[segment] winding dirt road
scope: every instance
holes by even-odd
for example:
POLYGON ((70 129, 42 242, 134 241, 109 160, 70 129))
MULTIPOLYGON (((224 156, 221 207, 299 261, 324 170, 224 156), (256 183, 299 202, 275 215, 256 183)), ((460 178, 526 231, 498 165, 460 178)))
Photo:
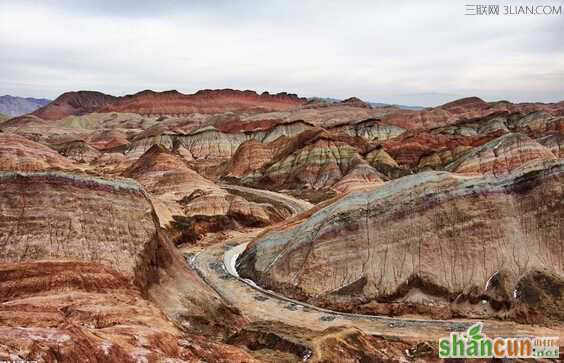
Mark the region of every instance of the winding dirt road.
MULTIPOLYGON (((477 320, 435 320, 363 315, 342 313, 320 308, 284 297, 274 292, 262 289, 252 281, 240 278, 235 268, 235 262, 239 254, 243 252, 247 244, 260 233, 262 229, 257 229, 239 238, 216 244, 187 259, 193 269, 197 271, 201 278, 224 298, 230 304, 238 308, 246 318, 252 321, 266 320, 277 321, 294 326, 317 330, 322 330, 332 326, 355 326, 371 334, 397 337, 410 341, 435 340, 454 331, 464 331, 477 320)), ((550 328, 532 325, 525 325, 494 320, 479 320, 484 322, 484 332, 490 336, 515 336, 536 335, 559 336, 561 342, 564 341, 564 327, 550 328)), ((222 185, 224 189, 248 193, 282 204, 295 215, 311 208, 312 204, 280 193, 230 185, 222 185)))

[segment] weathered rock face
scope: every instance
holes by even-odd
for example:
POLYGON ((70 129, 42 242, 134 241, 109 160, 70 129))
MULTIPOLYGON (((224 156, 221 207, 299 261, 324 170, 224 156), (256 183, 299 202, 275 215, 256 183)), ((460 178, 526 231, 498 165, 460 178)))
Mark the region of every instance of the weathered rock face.
POLYGON ((98 133, 94 133, 90 139, 88 140, 90 145, 98 150, 102 150, 101 151, 114 149, 128 144, 129 142, 126 134, 118 130, 105 130, 98 133))
POLYGON ((185 95, 175 91, 158 92, 148 91, 143 91, 133 95, 124 97, 102 109, 101 112, 132 112, 142 114, 174 114, 172 115, 195 113, 215 113, 245 111, 254 109, 271 110, 280 110, 296 106, 305 103, 305 100, 294 95, 283 93, 271 95, 266 92, 260 95, 253 91, 240 91, 228 89, 222 90, 203 90, 191 95, 185 95))
POLYGON ((10 170, 15 171, 31 171, 52 169, 71 170, 76 168, 71 161, 67 159, 48 147, 30 140, 18 135, 10 133, 0 133, 0 170, 6 171, 10 170))
POLYGON ((2 262, 18 262, 60 258, 80 260, 104 264, 119 272, 131 281, 137 281, 143 286, 152 278, 144 275, 149 264, 144 251, 154 249, 156 238, 151 206, 147 201, 140 186, 132 180, 108 180, 89 176, 54 172, 37 172, 29 174, 18 172, 3 172, 0 178, 1 187, 0 196, 2 215, 0 228, 4 243, 0 256, 2 262))
POLYGON ((139 184, 129 179, 112 180, 54 171, 38 172, 0 172, 0 260, 2 264, 0 271, 0 357, 51 362, 57 361, 70 362, 89 357, 94 360, 135 362, 139 360, 158 361, 167 359, 206 360, 223 351, 226 361, 252 358, 240 350, 214 343, 194 343, 194 337, 183 332, 160 311, 165 311, 172 316, 198 317, 200 322, 220 315, 227 321, 238 318, 222 303, 220 298, 189 271, 180 257, 159 232, 152 207, 139 184), (155 299, 159 306, 146 298, 162 295, 163 289, 169 291, 165 298, 155 299))
POLYGON ((496 176, 510 172, 515 169, 532 160, 542 159, 543 160, 553 160, 557 157, 548 149, 525 135, 511 133, 506 134, 483 145, 470 150, 464 153, 453 162, 447 165, 446 169, 457 173, 480 173, 484 175, 492 175, 496 176))
POLYGON ((333 127, 332 130, 338 130, 352 136, 358 136, 368 140, 375 140, 382 141, 394 138, 402 134, 406 130, 398 126, 382 124, 379 120, 370 120, 370 119, 355 123, 350 123, 333 127))
POLYGON ((216 113, 255 110, 264 110, 268 111, 281 110, 305 103, 304 99, 299 98, 295 95, 283 93, 271 95, 266 92, 260 95, 252 91, 227 90, 203 90, 191 95, 186 95, 176 91, 156 92, 147 90, 135 94, 122 97, 117 97, 93 91, 68 92, 60 96, 52 102, 32 113, 45 120, 56 120, 73 115, 79 115, 92 112, 128 112, 146 115, 161 114, 176 115, 196 113, 216 113))
POLYGON ((78 140, 76 141, 71 141, 71 142, 59 145, 53 147, 62 155, 72 160, 77 163, 90 163, 102 155, 100 151, 91 146, 86 142, 78 140))
POLYGON ((461 176, 444 172, 426 172, 392 181, 367 191, 352 192, 334 203, 317 210, 308 218, 268 232, 252 243, 238 261, 240 275, 254 280, 262 286, 302 299, 350 311, 402 314, 411 310, 398 308, 392 304, 415 304, 428 313, 454 314, 474 316, 528 316, 541 307, 547 319, 561 319, 564 300, 564 256, 561 251, 562 237, 561 222, 564 216, 563 192, 564 164, 562 160, 538 160, 501 177, 461 176), (532 289, 543 291, 551 299, 529 303, 523 296, 537 295, 532 289), (487 309, 478 311, 474 304, 482 299, 490 302, 487 309), (529 281, 539 281, 538 273, 550 282, 544 285, 529 281), (389 303, 383 308, 378 303, 389 303))
POLYGON ((254 139, 245 142, 238 147, 226 168, 226 175, 230 177, 240 177, 260 169, 278 155, 285 143, 285 138, 279 138, 276 142, 270 143, 263 143, 254 139))
POLYGON ((181 158, 161 146, 154 145, 130 167, 124 172, 124 176, 135 178, 151 193, 160 222, 164 227, 172 225, 177 229, 177 243, 188 242, 194 242, 207 233, 237 228, 238 224, 250 226, 264 226, 276 221, 282 220, 285 216, 285 211, 281 211, 267 203, 256 203, 239 196, 233 195, 191 170, 181 158))
POLYGON ((477 97, 469 97, 460 99, 444 104, 440 107, 445 110, 455 114, 462 114, 471 111, 482 111, 487 109, 491 106, 487 102, 477 97))
POLYGON ((0 334, 2 338, 0 345, 0 359, 51 362, 103 361, 109 362, 170 361, 202 361, 225 362, 241 361, 256 362, 249 354, 238 348, 211 341, 199 336, 184 333, 159 310, 157 306, 144 298, 140 290, 124 281, 123 277, 103 265, 73 261, 43 261, 37 262, 3 264, 0 268, 0 281, 2 296, 0 300, 0 334))
POLYGON ((339 102, 341 105, 345 105, 362 108, 370 108, 370 105, 367 103, 356 97, 351 97, 339 102))
POLYGON ((0 272, 1 297, 0 304, 0 333, 2 337, 0 344, 0 357, 51 362, 66 362, 79 361, 87 357, 92 361, 133 362, 139 359, 157 360, 169 358, 195 359, 194 354, 179 344, 183 334, 154 305, 142 297, 141 291, 128 282, 124 276, 101 264, 71 260, 67 261, 42 261, 19 263, 3 263, 0 272))
POLYGON ((33 115, 45 120, 54 120, 61 119, 70 115, 78 115, 93 112, 109 103, 114 102, 117 98, 113 96, 93 91, 80 91, 76 92, 68 92, 63 94, 53 101, 45 106, 33 112, 33 115))
POLYGON ((564 156, 564 133, 551 133, 547 135, 536 140, 540 143, 540 144, 548 148, 556 157, 563 158, 564 156))
POLYGON ((468 97, 451 102, 435 108, 429 108, 417 111, 407 110, 399 110, 388 114, 382 118, 382 122, 408 129, 425 129, 441 127, 462 122, 494 116, 500 114, 510 114, 522 116, 536 112, 543 112, 555 116, 560 116, 563 109, 562 103, 544 104, 523 103, 517 104, 503 101, 499 102, 486 102, 476 97, 468 97))
POLYGON ((347 143, 322 132, 315 135, 307 141, 305 145, 301 145, 290 154, 288 154, 292 149, 288 148, 276 159, 259 170, 242 178, 243 183, 255 184, 282 189, 316 189, 329 188, 342 178, 357 165, 365 162, 359 154, 356 148, 347 143))
POLYGON ((459 147, 469 147, 481 145, 501 135, 497 133, 469 136, 445 134, 437 134, 426 131, 410 131, 400 135, 400 136, 383 142, 382 145, 385 150, 396 162, 402 168, 409 170, 417 171, 417 166, 426 158, 434 154, 449 151, 452 153, 459 147))
POLYGON ((369 165, 367 164, 360 164, 355 167, 332 187, 335 191, 342 193, 346 193, 355 189, 379 185, 383 185, 385 177, 369 165))
POLYGON ((540 111, 542 112, 533 112, 528 114, 521 118, 518 118, 509 125, 516 130, 527 134, 534 137, 538 137, 550 132, 564 133, 564 117, 560 116, 556 117, 549 113, 540 111))
POLYGON ((403 175, 407 173, 406 171, 402 169, 396 161, 379 145, 365 155, 365 160, 367 160, 369 164, 379 172, 385 175, 390 178, 396 178, 403 175))

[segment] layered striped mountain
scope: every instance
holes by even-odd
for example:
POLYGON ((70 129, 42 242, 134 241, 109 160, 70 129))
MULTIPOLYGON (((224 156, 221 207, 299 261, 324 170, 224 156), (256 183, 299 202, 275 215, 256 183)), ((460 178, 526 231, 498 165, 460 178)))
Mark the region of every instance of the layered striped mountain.
MULTIPOLYGON (((335 135, 323 130, 312 130, 312 132, 300 134, 295 142, 289 143, 276 154, 268 163, 264 163, 260 168, 242 177, 241 182, 252 185, 258 185, 278 189, 318 189, 329 188, 343 178, 359 164, 368 164, 359 153, 359 149, 365 148, 366 144, 359 138, 355 139, 351 137, 335 135)), ((276 145, 272 145, 272 149, 276 149, 276 145)), ((256 163, 257 167, 262 163, 256 163)))
POLYGON ((564 318, 564 256, 562 252, 561 222, 564 218, 563 190, 564 174, 564 160, 541 160, 523 165, 502 176, 462 176, 445 172, 425 172, 391 181, 385 184, 350 193, 329 205, 325 205, 281 227, 269 230, 249 245, 237 262, 239 273, 264 287, 295 298, 336 309, 354 312, 396 314, 419 312, 437 316, 510 317, 517 319, 536 321, 564 318))
POLYGON ((499 175, 510 172, 514 169, 530 161, 539 159, 546 160, 554 160, 558 158, 552 153, 552 151, 534 140, 522 134, 510 133, 504 135, 478 147, 469 150, 463 153, 453 162, 447 165, 445 169, 458 173, 479 173, 483 175, 499 175))
POLYGON ((226 358, 249 359, 247 354, 232 347, 217 345, 194 349, 185 341, 196 341, 178 327, 192 318, 205 322, 223 315, 225 320, 242 321, 222 303, 221 299, 189 270, 172 245, 159 230, 152 206, 140 185, 131 179, 107 179, 58 171, 41 171, 27 172, 1 171, 0 176, 0 278, 1 356, 15 351, 10 347, 19 347, 17 356, 39 361, 80 360, 86 355, 92 359, 112 362, 123 361, 181 359, 185 360, 214 359, 213 355, 223 350, 226 358), (185 319, 174 322, 163 313, 185 319))
POLYGON ((188 167, 187 162, 179 155, 174 153, 159 145, 154 145, 123 173, 123 176, 134 178, 141 183, 150 194, 162 227, 172 227, 176 243, 192 242, 197 241, 210 232, 219 232, 232 229, 236 229, 240 226, 264 226, 281 220, 288 216, 288 210, 270 204, 250 201, 241 196, 232 194, 228 192, 188 167))
POLYGON ((276 110, 281 110, 305 103, 304 99, 299 98, 295 95, 283 93, 270 95, 267 91, 260 95, 253 91, 225 90, 202 90, 189 95, 174 91, 157 92, 149 90, 142 91, 132 95, 117 97, 93 91, 82 91, 65 93, 47 105, 33 112, 33 114, 43 119, 50 120, 62 119, 67 116, 84 114, 93 112, 112 113, 110 112, 133 113, 144 115, 179 115, 195 113, 211 114, 216 113, 255 110, 271 111, 276 110))

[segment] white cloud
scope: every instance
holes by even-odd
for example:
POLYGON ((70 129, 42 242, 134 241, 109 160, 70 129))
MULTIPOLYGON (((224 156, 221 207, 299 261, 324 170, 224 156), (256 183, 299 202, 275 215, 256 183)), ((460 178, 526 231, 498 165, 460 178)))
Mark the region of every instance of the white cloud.
POLYGON ((159 90, 172 89, 188 92, 203 88, 233 88, 295 92, 305 96, 347 97, 354 95, 374 101, 430 105, 444 102, 457 96, 476 95, 489 99, 556 101, 564 98, 564 47, 561 42, 564 16, 518 16, 478 17, 464 16, 465 1, 410 2, 357 1, 341 2, 311 1, 246 1, 214 2, 215 6, 192 2, 162 1, 159 6, 129 1, 113 2, 24 1, 0 3, 0 76, 3 81, 0 93, 54 97, 67 90, 94 89, 113 94, 131 93, 148 88, 159 90))

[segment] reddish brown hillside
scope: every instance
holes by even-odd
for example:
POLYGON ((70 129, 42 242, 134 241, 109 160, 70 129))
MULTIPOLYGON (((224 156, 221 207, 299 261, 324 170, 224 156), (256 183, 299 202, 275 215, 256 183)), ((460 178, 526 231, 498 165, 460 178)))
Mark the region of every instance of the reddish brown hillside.
POLYGON ((84 114, 94 112, 98 109, 116 100, 116 97, 102 93, 93 91, 79 91, 75 92, 66 92, 50 103, 34 112, 33 115, 48 120, 55 120, 63 118, 67 116, 84 114))
POLYGON ((183 94, 176 91, 156 92, 148 90, 132 95, 123 97, 116 102, 102 108, 101 112, 130 112, 142 114, 169 114, 173 115, 195 113, 215 113, 241 111, 256 109, 275 111, 282 110, 305 103, 305 100, 300 98, 293 94, 281 93, 272 95, 266 92, 260 95, 253 91, 243 91, 228 89, 222 90, 202 90, 190 95, 183 94))

